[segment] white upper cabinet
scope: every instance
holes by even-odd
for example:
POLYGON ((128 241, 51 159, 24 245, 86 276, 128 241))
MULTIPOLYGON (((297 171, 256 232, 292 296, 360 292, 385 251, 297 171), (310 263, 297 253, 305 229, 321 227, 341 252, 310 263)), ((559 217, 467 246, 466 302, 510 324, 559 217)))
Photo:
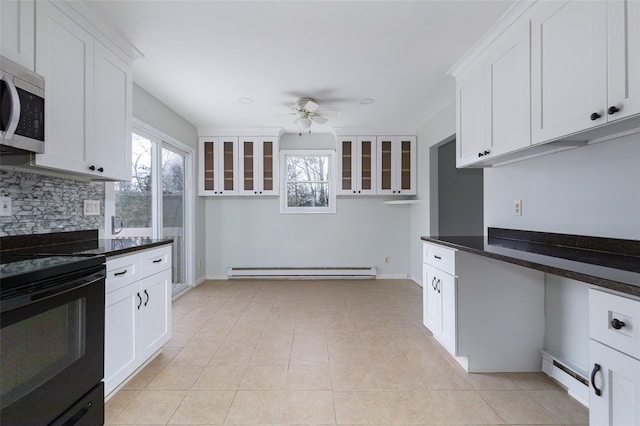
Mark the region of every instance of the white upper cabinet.
POLYGON ((199 150, 199 195, 238 195, 238 137, 200 137, 199 150))
POLYGON ((126 181, 131 179, 131 143, 132 125, 131 121, 132 113, 132 76, 131 67, 105 47, 96 42, 95 47, 95 74, 94 123, 95 129, 94 136, 95 162, 103 167, 105 177, 126 181))
POLYGON ((35 0, 2 0, 0 3, 0 51, 1 55, 33 71, 35 68, 34 64, 35 58, 35 0))
POLYGON ((277 195, 279 191, 278 182, 278 137, 239 137, 239 194, 255 196, 277 195))
POLYGON ((532 35, 533 78, 532 82, 533 142, 538 143, 560 138, 640 113, 640 2, 633 0, 583 1, 573 0, 559 3, 553 2, 541 2, 533 18, 532 35))
POLYGON ((469 165, 524 148, 530 145, 530 30, 528 21, 511 28, 503 34, 490 46, 485 54, 458 76, 457 93, 457 168, 469 165))
POLYGON ((492 166, 583 145, 589 141, 602 139, 640 127, 640 3, 636 0, 553 1, 517 2, 482 40, 451 69, 450 73, 457 78, 457 166, 492 166))
POLYGON ((339 173, 337 195, 371 195, 376 194, 376 136, 343 136, 338 139, 338 171, 339 173))
POLYGON ((377 136, 377 194, 382 195, 416 195, 416 167, 417 161, 416 140, 416 136, 377 136))
POLYGON ((634 0, 607 1, 607 38, 608 80, 607 85, 608 89, 607 120, 611 121, 640 113, 640 1, 634 0))
POLYGON ((36 154, 33 165, 85 176, 98 180, 131 180, 131 153, 132 79, 131 64, 122 59, 99 42, 79 24, 50 2, 37 2, 36 55, 36 72, 45 77, 45 133, 46 137, 45 154, 36 154))
POLYGON ((573 0, 560 2, 539 2, 535 13, 532 18, 532 92, 533 142, 538 143, 554 139, 596 126, 606 122, 607 95, 606 18, 606 3, 602 1, 585 1, 573 0))

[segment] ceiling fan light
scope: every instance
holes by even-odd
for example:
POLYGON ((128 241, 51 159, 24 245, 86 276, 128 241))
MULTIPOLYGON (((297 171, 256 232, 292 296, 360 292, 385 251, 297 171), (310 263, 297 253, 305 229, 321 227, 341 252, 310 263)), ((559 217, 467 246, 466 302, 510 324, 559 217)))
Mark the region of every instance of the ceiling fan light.
POLYGON ((298 125, 298 127, 302 129, 306 129, 310 128, 311 124, 311 120, 308 118, 304 117, 300 117, 296 119, 294 123, 298 125))

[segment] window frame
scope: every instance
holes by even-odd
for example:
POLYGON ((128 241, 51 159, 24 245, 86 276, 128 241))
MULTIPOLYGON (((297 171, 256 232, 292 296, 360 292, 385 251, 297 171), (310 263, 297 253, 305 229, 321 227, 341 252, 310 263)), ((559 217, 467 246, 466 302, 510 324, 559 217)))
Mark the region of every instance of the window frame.
POLYGON ((280 214, 336 214, 336 200, 335 165, 335 150, 280 150, 280 214), (300 157, 307 156, 324 156, 328 157, 329 161, 328 182, 327 180, 329 194, 327 207, 291 207, 287 205, 288 200, 287 189, 289 181, 287 175, 287 157, 292 156, 300 157))

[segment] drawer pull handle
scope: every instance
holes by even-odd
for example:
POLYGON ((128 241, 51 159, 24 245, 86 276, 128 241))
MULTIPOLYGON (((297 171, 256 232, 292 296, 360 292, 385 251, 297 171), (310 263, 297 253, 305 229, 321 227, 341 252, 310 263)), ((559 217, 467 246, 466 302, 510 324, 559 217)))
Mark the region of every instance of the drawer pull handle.
POLYGON ((127 270, 126 270, 112 274, 115 276, 121 276, 126 274, 127 272, 127 270))
POLYGON ((141 293, 137 293, 137 295, 139 302, 137 306, 138 311, 139 310, 142 304, 142 298, 140 294, 141 293))
POLYGON ((435 283, 436 281, 436 277, 434 277, 432 281, 432 287, 434 291, 437 291, 436 283, 435 283))
POLYGON ((440 256, 436 255, 434 255, 434 258, 438 260, 442 260, 442 258, 440 256))
POLYGON ((611 325, 614 329, 619 330, 626 325, 625 322, 621 321, 616 318, 615 318, 611 321, 611 325))
POLYGON ((152 262, 155 263, 153 264, 158 263, 162 262, 162 259, 157 259, 152 262))
POLYGON ((597 372, 601 370, 601 366, 598 363, 594 364, 594 367, 591 374, 591 383, 594 389, 596 396, 601 396, 602 391, 598 388, 597 387, 595 383, 595 376, 597 372))

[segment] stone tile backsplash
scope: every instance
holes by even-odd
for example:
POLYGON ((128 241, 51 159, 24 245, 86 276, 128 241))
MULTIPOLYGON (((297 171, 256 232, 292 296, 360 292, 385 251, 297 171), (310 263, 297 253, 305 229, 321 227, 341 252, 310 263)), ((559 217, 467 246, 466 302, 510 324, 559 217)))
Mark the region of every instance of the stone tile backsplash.
POLYGON ((0 196, 11 196, 12 208, 12 216, 0 216, 0 236, 97 229, 102 229, 104 225, 104 207, 105 185, 101 182, 81 182, 31 173, 5 170, 0 170, 0 196), (98 200, 100 204, 100 215, 84 216, 84 200, 98 200))

